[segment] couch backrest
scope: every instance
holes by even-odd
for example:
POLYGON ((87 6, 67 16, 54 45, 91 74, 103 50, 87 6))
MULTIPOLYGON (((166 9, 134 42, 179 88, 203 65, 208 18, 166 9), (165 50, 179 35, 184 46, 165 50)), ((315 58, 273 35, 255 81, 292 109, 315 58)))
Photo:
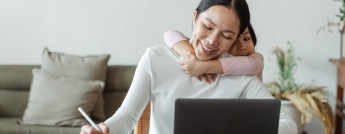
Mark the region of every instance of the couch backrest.
POLYGON ((125 97, 132 82, 133 77, 136 69, 136 66, 116 66, 112 65, 114 66, 108 66, 107 70, 107 74, 106 83, 104 94, 105 104, 105 112, 106 118, 111 117, 120 106, 122 103, 125 97))
MULTIPOLYGON (((32 79, 32 69, 41 67, 38 65, 0 65, 0 117, 22 117, 23 114, 28 102, 29 92, 32 79)), ((107 71, 107 75, 106 84, 104 92, 105 106, 105 111, 106 117, 110 117, 118 108, 121 104, 129 88, 133 78, 136 66, 129 66, 113 65, 109 65, 107 71)))

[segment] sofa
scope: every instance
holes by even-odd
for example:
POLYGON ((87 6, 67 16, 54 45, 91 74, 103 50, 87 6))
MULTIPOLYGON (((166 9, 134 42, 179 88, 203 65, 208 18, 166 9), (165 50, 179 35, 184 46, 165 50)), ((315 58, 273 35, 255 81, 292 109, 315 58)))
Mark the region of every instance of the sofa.
MULTIPOLYGON (((32 82, 33 76, 32 72, 33 68, 40 68, 40 65, 0 65, 0 134, 76 134, 80 132, 80 127, 47 126, 41 125, 22 125, 17 122, 22 119, 23 115, 28 104, 28 100, 30 91, 30 86, 32 82)), ((136 66, 108 65, 104 89, 103 93, 104 103, 104 110, 106 118, 108 118, 112 116, 121 104, 129 88, 133 78, 136 66)), ((105 120, 95 120, 96 124, 105 120)))

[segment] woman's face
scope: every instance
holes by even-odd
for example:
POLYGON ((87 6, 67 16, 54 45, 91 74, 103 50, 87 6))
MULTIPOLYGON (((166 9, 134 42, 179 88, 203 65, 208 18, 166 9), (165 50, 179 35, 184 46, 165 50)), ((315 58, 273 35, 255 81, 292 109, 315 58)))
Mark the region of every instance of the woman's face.
POLYGON ((196 11, 194 14, 194 18, 193 22, 194 26, 193 37, 193 41, 192 45, 195 51, 197 58, 204 61, 213 59, 217 58, 229 50, 233 43, 234 43, 239 32, 240 22, 236 14, 233 9, 229 9, 223 6, 216 5, 211 7, 205 11, 199 14, 199 18, 196 18, 196 11))
POLYGON ((254 44, 253 42, 250 34, 248 29, 247 27, 243 33, 234 44, 230 49, 228 52, 230 54, 234 56, 247 56, 253 54, 255 51, 254 44))

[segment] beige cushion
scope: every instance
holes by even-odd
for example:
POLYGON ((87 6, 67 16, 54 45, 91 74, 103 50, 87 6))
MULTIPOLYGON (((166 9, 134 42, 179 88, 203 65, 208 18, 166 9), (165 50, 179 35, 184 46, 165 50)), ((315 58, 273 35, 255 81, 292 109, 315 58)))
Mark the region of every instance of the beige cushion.
POLYGON ((46 72, 42 70, 37 69, 33 69, 33 80, 30 93, 28 105, 23 116, 23 118, 20 122, 21 124, 36 125, 68 126, 81 126, 87 124, 87 122, 79 112, 77 109, 78 107, 82 107, 84 111, 90 115, 91 110, 94 109, 94 105, 96 101, 98 94, 103 91, 104 83, 101 81, 86 81, 74 78, 62 77, 55 76, 46 72))
MULTIPOLYGON (((81 79, 86 80, 98 80, 105 81, 107 68, 107 63, 110 57, 111 56, 107 54, 103 55, 85 56, 84 57, 73 55, 61 53, 54 52, 50 52, 47 48, 45 48, 42 55, 42 69, 55 75, 61 76, 72 77, 81 79)), ((91 118, 93 118, 101 120, 105 120, 104 105, 103 93, 99 93, 95 108, 91 113, 91 118)))

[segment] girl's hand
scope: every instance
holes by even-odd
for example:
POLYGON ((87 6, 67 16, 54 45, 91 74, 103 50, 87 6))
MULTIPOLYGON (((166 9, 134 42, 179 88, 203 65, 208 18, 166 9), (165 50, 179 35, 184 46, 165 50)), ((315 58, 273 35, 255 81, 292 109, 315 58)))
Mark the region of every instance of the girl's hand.
POLYGON ((214 82, 217 76, 217 74, 209 73, 205 73, 205 71, 204 62, 197 59, 194 53, 190 52, 186 53, 187 59, 185 59, 181 60, 180 64, 181 66, 181 70, 185 72, 187 75, 192 76, 197 76, 197 77, 199 81, 203 81, 204 80, 205 82, 211 84, 209 83, 214 82))
POLYGON ((197 76, 198 80, 200 81, 204 80, 206 83, 211 84, 209 83, 214 82, 217 76, 217 74, 211 73, 207 73, 197 76))
POLYGON ((203 61, 200 61, 200 60, 196 58, 195 54, 191 52, 189 52, 186 54, 187 58, 180 61, 181 69, 183 71, 188 75, 191 76, 199 76, 205 73, 205 69, 203 65, 203 61))

